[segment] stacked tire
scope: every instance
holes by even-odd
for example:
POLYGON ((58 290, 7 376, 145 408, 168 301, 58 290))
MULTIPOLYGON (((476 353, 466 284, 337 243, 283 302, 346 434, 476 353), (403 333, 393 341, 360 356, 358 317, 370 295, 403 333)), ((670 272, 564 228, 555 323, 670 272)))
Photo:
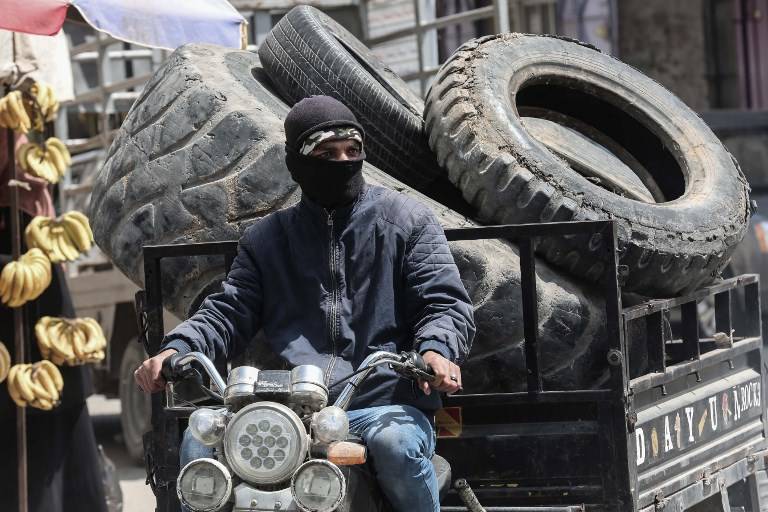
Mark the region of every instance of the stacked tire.
MULTIPOLYGON (((629 269, 625 290, 652 296, 667 296, 689 290, 713 280, 743 235, 749 214, 746 183, 735 162, 701 121, 668 91, 629 67, 579 43, 551 37, 510 34, 474 40, 462 46, 440 70, 424 105, 403 82, 348 32, 318 10, 301 5, 282 18, 255 54, 202 45, 180 47, 155 75, 133 107, 109 153, 93 193, 90 210, 96 242, 133 281, 142 283, 141 247, 148 244, 235 240, 254 220, 297 201, 299 193, 285 166, 283 120, 291 104, 310 94, 327 94, 347 103, 366 129, 366 181, 418 196, 438 214, 445 227, 498 223, 617 219, 622 263, 629 269)), ((592 387, 607 374, 604 301, 589 283, 601 274, 594 255, 606 240, 542 240, 536 248, 545 261, 537 264, 540 348, 545 388, 592 387)), ((513 391, 525 388, 519 258, 516 247, 500 240, 451 243, 463 281, 475 304, 478 330, 464 385, 476 392, 513 391)), ((165 262, 163 292, 167 307, 181 317, 188 316, 221 279, 220 261, 214 258, 186 258, 165 262)))

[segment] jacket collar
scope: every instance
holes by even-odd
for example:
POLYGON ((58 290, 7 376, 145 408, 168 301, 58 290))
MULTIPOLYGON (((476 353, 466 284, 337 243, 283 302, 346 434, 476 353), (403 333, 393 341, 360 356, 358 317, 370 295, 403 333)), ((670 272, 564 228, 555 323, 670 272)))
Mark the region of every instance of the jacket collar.
POLYGON ((345 206, 336 208, 332 210, 328 210, 304 194, 303 193, 299 204, 300 210, 309 214, 310 216, 324 221, 332 214, 335 220, 342 220, 348 218, 351 214, 363 201, 369 191, 370 186, 365 182, 361 191, 354 201, 345 206))

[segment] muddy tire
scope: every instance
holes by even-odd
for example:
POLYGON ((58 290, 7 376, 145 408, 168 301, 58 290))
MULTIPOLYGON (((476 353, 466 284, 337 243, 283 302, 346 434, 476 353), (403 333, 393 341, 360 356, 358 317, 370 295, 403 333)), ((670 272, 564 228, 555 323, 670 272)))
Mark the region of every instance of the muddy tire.
MULTIPOLYGON (((430 144, 454 182, 487 223, 516 223, 608 219, 618 220, 621 262, 629 271, 624 290, 655 296, 667 296, 685 292, 711 281, 721 270, 744 233, 749 216, 747 182, 732 157, 700 118, 667 90, 634 69, 590 47, 556 37, 506 34, 473 40, 460 47, 439 72, 426 100, 426 124, 430 144), (664 197, 644 200, 620 193, 598 178, 588 177, 525 129, 524 117, 536 117, 563 124, 608 149, 634 171, 649 191, 660 190, 664 197)), ((540 243, 537 250, 545 259, 579 276, 595 279, 602 270, 594 255, 604 247, 604 241, 564 238, 540 243)))
MULTIPOLYGON (((190 45, 177 50, 149 85, 128 116, 100 174, 91 199, 91 217, 97 243, 130 278, 141 285, 143 279, 140 247, 146 244, 236 240, 249 223, 292 202, 297 192, 284 163, 284 135, 282 121, 289 108, 268 89, 257 55, 207 46, 190 45)), ((514 246, 495 240, 450 243, 454 258, 474 305, 478 331, 464 377, 465 389, 477 391, 517 391, 525 388, 519 258, 514 246)), ((543 379, 547 389, 592 386, 601 380, 606 370, 605 314, 599 294, 540 263, 537 268, 540 346, 543 379)), ((216 289, 222 277, 222 258, 181 258, 164 268, 163 294, 166 306, 180 318, 186 318, 209 292, 216 289)), ((445 228, 470 225, 466 219, 445 206, 427 198, 371 165, 364 165, 365 181, 415 196, 433 210, 445 228)))
MULTIPOLYGON (((204 45, 190 45, 178 49, 156 73, 132 108, 111 147, 92 194, 89 216, 97 244, 127 276, 137 283, 143 283, 142 245, 228 240, 237 240, 245 228, 254 220, 298 199, 297 189, 284 164, 284 140, 282 119, 289 109, 272 93, 255 54, 204 45)), ((163 263, 163 291, 166 307, 183 319, 199 302, 200 296, 221 280, 222 262, 220 257, 171 258, 163 263)))
POLYGON ((134 372, 147 357, 143 348, 135 338, 128 342, 122 356, 120 368, 119 395, 121 406, 121 421, 124 444, 129 455, 134 461, 143 461, 144 453, 142 437, 151 427, 151 397, 139 389, 134 380, 134 372))
POLYGON ((309 6, 298 6, 289 11, 273 28, 259 49, 262 64, 284 99, 291 105, 308 96, 321 94, 335 97, 350 108, 364 127, 366 134, 365 144, 369 162, 404 183, 464 213, 472 210, 464 203, 458 190, 449 183, 428 145, 423 128, 423 102, 404 81, 382 62, 352 34, 321 11, 309 6))

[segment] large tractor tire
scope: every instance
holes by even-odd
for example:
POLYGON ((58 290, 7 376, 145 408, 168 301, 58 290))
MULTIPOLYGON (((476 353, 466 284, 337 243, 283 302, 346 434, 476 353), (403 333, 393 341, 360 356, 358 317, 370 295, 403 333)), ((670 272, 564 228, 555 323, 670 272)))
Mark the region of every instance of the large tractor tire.
MULTIPOLYGON (((122 272, 137 283, 143 282, 142 245, 235 240, 252 221, 298 199, 297 189, 284 165, 284 140, 282 120, 288 109, 268 88, 256 55, 243 51, 227 51, 211 46, 190 45, 176 51, 156 73, 129 113, 109 151, 92 193, 89 216, 96 241, 122 272)), ((201 292, 200 283, 213 283, 221 274, 221 257, 171 258, 163 262, 163 291, 167 308, 184 319, 201 292)))
MULTIPOLYGON (((101 172, 92 196, 91 213, 96 241, 128 277, 140 285, 143 281, 141 247, 146 244, 236 240, 250 223, 276 209, 290 205, 298 195, 285 165, 283 119, 288 109, 270 89, 256 54, 192 44, 178 49, 150 83, 129 114, 101 172)), ((450 243, 464 283, 474 303, 478 332, 464 376, 465 389, 476 391, 511 391, 525 388, 519 258, 514 246, 495 240, 450 243)), ((539 263, 537 273, 541 366, 545 387, 596 386, 604 376, 606 366, 605 313, 599 295, 539 263)), ((181 318, 186 318, 209 292, 217 289, 223 276, 221 258, 182 259, 167 262, 162 283, 165 306, 181 318)), ((367 163, 364 169, 367 182, 416 195, 435 211, 445 228, 471 225, 466 219, 446 207, 423 196, 367 163)))
MULTIPOLYGON (((460 47, 439 72, 427 97, 426 118, 429 143, 455 183, 486 223, 513 223, 605 219, 619 220, 620 263, 629 269, 624 290, 651 296, 671 296, 704 285, 718 275, 745 231, 750 213, 747 183, 736 162, 702 120, 674 95, 643 74, 592 47, 551 36, 504 34, 472 40, 460 47), (568 145, 580 143, 569 132, 578 131, 597 157, 583 158, 568 145), (609 152, 622 162, 616 166, 599 154, 609 152)), ((606 241, 564 237, 540 242, 538 252, 548 261, 581 277, 596 279, 602 268, 594 256, 606 241)))
POLYGON ((366 131, 366 152, 370 163, 411 187, 465 214, 471 213, 471 208, 462 200, 460 192, 447 180, 428 145, 423 128, 423 102, 398 75, 391 70, 351 33, 324 13, 310 6, 297 6, 287 13, 273 28, 258 50, 262 64, 279 92, 291 105, 310 95, 327 95, 337 98, 352 110, 366 131))

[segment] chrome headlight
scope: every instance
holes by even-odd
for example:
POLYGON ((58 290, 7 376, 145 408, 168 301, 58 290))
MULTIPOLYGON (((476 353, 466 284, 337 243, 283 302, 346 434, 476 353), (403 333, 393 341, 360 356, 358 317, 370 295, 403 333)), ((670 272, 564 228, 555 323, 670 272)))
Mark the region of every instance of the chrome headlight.
POLYGON ((192 412, 189 419, 189 427, 190 431, 195 438, 203 444, 207 446, 212 446, 218 443, 222 438, 224 434, 226 425, 227 413, 225 409, 219 409, 199 408, 192 412))
POLYGON ((181 502, 192 511, 199 512, 217 511, 227 503, 232 491, 232 478, 230 473, 224 465, 213 459, 204 458, 191 461, 182 469, 177 480, 177 494, 181 502))
POLYGON ((307 512, 329 512, 334 510, 341 504, 346 492, 346 484, 343 474, 337 466, 327 460, 315 459, 306 462, 297 470, 291 481, 291 491, 295 501, 301 510, 307 512))
POLYGON ((308 437, 304 426, 298 416, 286 406, 272 402, 259 402, 247 406, 240 410, 228 424, 224 440, 224 450, 228 463, 235 473, 247 482, 254 484, 273 484, 287 480, 304 460, 308 449, 308 437))

